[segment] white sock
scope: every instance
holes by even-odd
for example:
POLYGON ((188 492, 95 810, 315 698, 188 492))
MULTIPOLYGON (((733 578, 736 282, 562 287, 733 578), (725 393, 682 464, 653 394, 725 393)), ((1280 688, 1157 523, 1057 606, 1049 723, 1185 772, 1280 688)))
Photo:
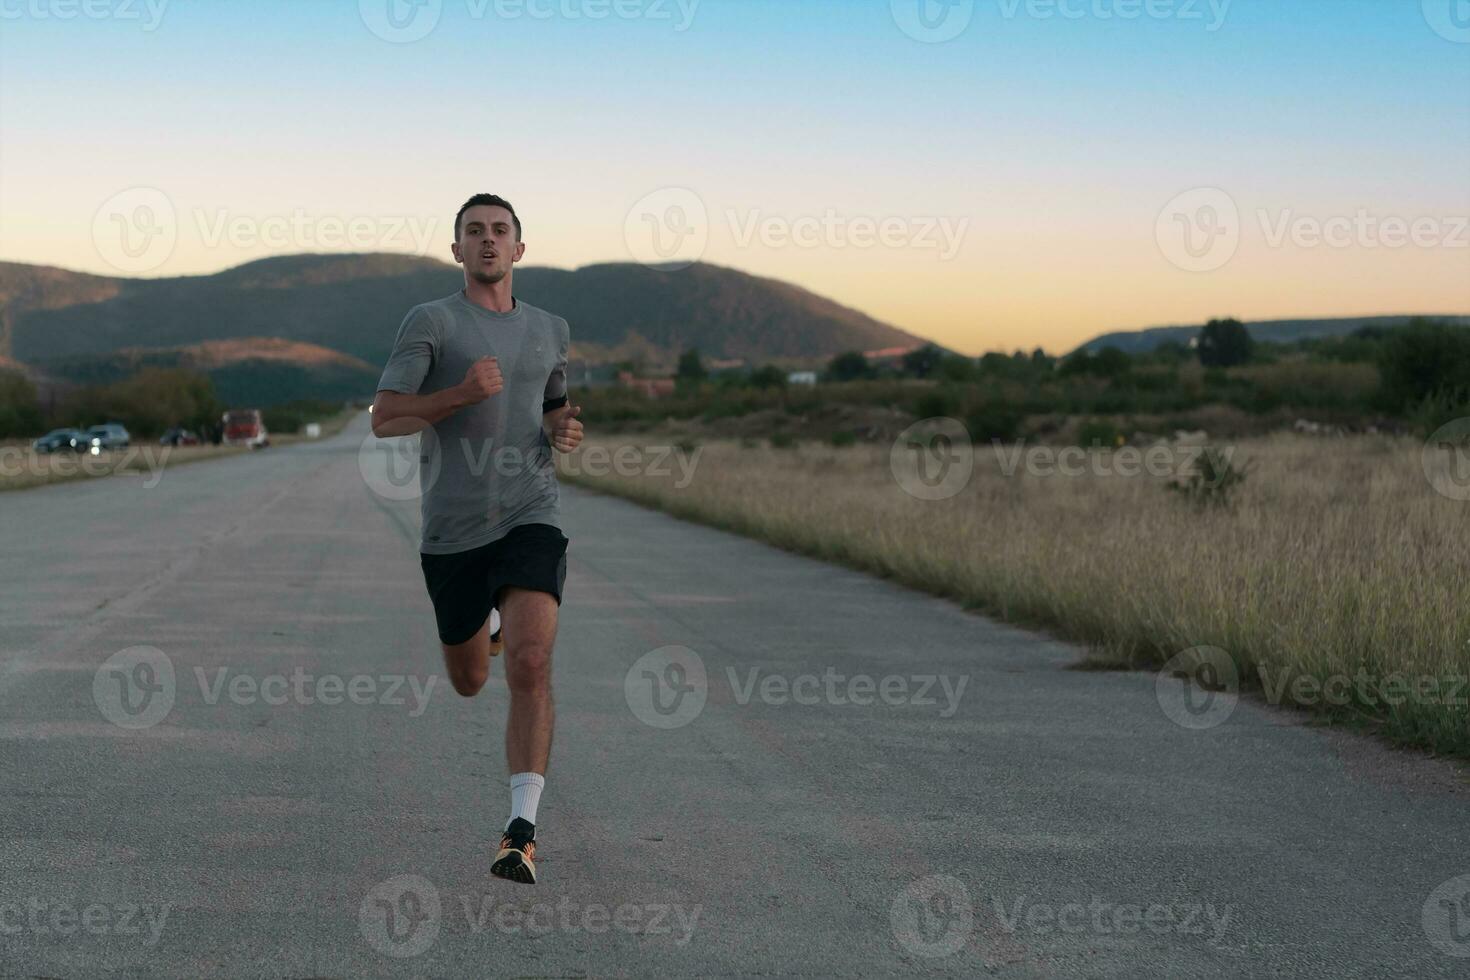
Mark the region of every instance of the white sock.
POLYGON ((500 617, 498 612, 498 608, 493 607, 490 615, 488 632, 492 637, 500 628, 500 617))
POLYGON ((519 817, 534 825, 541 792, 545 784, 544 776, 535 772, 524 772, 511 775, 510 784, 512 803, 511 816, 506 825, 507 829, 512 821, 519 817))

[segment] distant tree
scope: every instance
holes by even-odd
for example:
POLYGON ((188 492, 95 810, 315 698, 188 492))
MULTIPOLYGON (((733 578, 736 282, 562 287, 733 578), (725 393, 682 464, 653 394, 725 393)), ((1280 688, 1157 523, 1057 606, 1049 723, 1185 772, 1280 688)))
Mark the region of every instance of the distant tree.
POLYGON ((981 373, 998 377, 1006 377, 1010 375, 1011 361, 1007 355, 997 352, 988 352, 979 358, 979 368, 981 373))
POLYGON ((1252 357, 1253 341, 1246 327, 1238 320, 1232 318, 1223 320, 1211 319, 1202 330, 1198 339, 1198 354, 1201 364, 1207 367, 1229 367, 1247 363, 1252 357))
POLYGON ((1091 366, 1092 356, 1090 351, 1085 348, 1080 348, 1061 359, 1056 372, 1063 377, 1072 377, 1091 373, 1091 366))
POLYGON ((935 345, 929 343, 904 354, 902 360, 902 369, 905 374, 918 378, 929 378, 934 374, 945 354, 935 345))
POLYGON ((941 359, 934 372, 935 377, 944 381, 967 382, 975 380, 978 374, 978 366, 976 360, 963 356, 946 354, 941 359))
POLYGON ((4 438, 39 434, 43 424, 36 388, 26 376, 16 371, 0 370, 0 438, 4 438))
POLYGON ((1470 328, 1454 326, 1444 322, 1415 318, 1408 325, 1390 332, 1382 344, 1378 359, 1385 399, 1396 410, 1407 410, 1430 398, 1443 398, 1460 404, 1470 399, 1470 328))
POLYGON ((748 382, 751 386, 762 389, 777 387, 784 387, 787 383, 787 373, 773 365, 765 365, 752 371, 748 378, 748 382))
POLYGON ((860 351, 848 351, 835 356, 828 364, 826 372, 830 380, 839 381, 864 380, 874 376, 874 372, 866 357, 860 351))
POLYGON ((1132 359, 1118 347, 1110 345, 1105 347, 1091 359, 1090 366, 1092 373, 1105 377, 1114 378, 1127 373, 1132 369, 1132 359))
POLYGON ((1162 342, 1155 347, 1152 353, 1153 358, 1157 361, 1169 364, 1176 364, 1181 363, 1189 359, 1190 353, 1186 347, 1177 341, 1169 340, 1162 342))
POLYGON ((697 348, 693 348, 683 352, 679 359, 676 374, 677 379, 683 381, 698 381, 707 378, 707 371, 703 365, 697 348))
POLYGON ((61 411, 70 424, 83 427, 104 422, 120 422, 136 436, 149 437, 158 435, 170 426, 179 425, 195 429, 204 427, 219 417, 225 408, 217 398, 211 379, 205 374, 188 369, 149 367, 128 378, 109 385, 81 387, 70 394, 61 411))

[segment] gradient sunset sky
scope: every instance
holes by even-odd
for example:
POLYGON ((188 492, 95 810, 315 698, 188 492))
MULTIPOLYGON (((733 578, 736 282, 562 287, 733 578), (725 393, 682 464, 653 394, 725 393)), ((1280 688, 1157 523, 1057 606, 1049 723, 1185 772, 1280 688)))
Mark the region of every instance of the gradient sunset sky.
POLYGON ((955 0, 917 12, 914 0, 281 0, 0 0, 0 258, 113 275, 203 274, 269 255, 308 251, 416 251, 448 260, 454 212, 470 193, 489 190, 512 200, 526 225, 528 266, 649 260, 653 234, 690 257, 790 281, 965 353, 1039 346, 1061 352, 1101 332, 1233 315, 1248 319, 1409 312, 1470 313, 1470 20, 1462 0, 955 0), (1312 223, 1331 219, 1342 238, 1316 243, 1312 223))

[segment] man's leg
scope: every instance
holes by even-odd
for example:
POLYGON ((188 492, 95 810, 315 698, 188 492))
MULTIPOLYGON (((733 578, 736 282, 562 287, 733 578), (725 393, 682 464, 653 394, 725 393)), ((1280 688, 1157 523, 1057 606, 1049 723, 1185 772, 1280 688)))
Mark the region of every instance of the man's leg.
MULTIPOLYGON (((511 774, 532 772, 544 775, 547 769, 552 738, 554 714, 551 692, 551 660, 558 624, 558 605, 554 596, 546 592, 508 586, 501 591, 500 605, 506 664, 506 678, 510 693, 510 705, 506 739, 507 760, 511 774)), ((488 652, 485 669, 488 673, 488 652)))
POLYGON ((512 799, 511 815, 490 873, 522 883, 535 884, 535 827, 536 811, 549 758, 554 716, 550 687, 552 650, 556 633, 558 606, 554 595, 541 591, 508 586, 501 591, 500 604, 510 702, 506 741, 512 799))
POLYGON ((455 645, 441 644, 445 659, 446 672, 455 691, 464 697, 471 697, 478 693, 487 681, 489 674, 489 618, 467 642, 455 645))

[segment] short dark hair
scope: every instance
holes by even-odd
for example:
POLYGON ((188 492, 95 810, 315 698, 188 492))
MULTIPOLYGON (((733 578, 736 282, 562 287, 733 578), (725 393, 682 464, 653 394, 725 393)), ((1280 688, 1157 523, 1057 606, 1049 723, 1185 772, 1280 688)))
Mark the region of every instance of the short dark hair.
POLYGON ((478 206, 496 206, 504 208, 511 213, 516 231, 516 240, 520 241, 522 237, 522 224, 513 207, 508 201, 494 194, 480 193, 471 197, 459 210, 456 216, 454 227, 455 241, 459 240, 461 232, 461 224, 464 213, 470 208, 478 206))

